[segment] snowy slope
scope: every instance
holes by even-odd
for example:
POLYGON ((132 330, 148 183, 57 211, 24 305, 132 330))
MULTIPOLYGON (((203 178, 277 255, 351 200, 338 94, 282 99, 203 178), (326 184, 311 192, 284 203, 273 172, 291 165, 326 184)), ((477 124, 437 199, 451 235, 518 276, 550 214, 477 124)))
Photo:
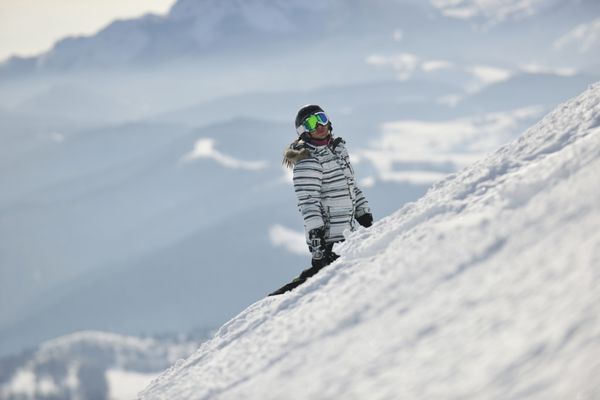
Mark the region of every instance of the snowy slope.
POLYGON ((477 163, 435 185, 423 198, 375 224, 370 230, 358 230, 338 249, 343 257, 297 290, 279 297, 261 299, 226 324, 192 356, 169 369, 139 395, 144 399, 487 399, 600 399, 600 290, 600 177, 600 84, 595 84, 580 96, 560 106, 517 140, 477 163))

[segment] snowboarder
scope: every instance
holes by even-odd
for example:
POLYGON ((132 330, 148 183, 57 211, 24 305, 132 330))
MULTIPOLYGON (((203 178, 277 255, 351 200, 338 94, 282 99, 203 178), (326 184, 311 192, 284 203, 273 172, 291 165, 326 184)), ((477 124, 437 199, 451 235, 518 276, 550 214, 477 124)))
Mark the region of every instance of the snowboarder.
POLYGON ((307 243, 312 256, 312 267, 306 270, 295 280, 272 294, 280 294, 298 285, 337 259, 338 255, 333 252, 333 245, 344 240, 343 231, 354 230, 357 222, 364 227, 372 226, 373 218, 366 198, 355 182, 354 171, 350 163, 344 140, 340 137, 334 138, 332 134, 333 128, 330 119, 319 105, 306 105, 298 111, 295 122, 298 138, 285 150, 283 164, 293 169, 293 182, 299 208, 303 218, 307 243))

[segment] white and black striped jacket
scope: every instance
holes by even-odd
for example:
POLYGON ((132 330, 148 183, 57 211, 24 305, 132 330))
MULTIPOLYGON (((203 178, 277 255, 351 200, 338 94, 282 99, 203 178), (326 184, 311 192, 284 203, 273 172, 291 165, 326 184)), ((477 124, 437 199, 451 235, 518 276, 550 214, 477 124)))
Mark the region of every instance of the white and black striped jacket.
POLYGON ((325 231, 325 237, 326 243, 334 243, 344 239, 343 232, 347 229, 354 230, 356 218, 370 212, 367 200, 356 184, 354 174, 344 142, 341 138, 336 138, 330 145, 316 146, 301 140, 295 140, 285 152, 284 164, 293 168, 293 181, 300 211, 304 220, 305 232, 308 240, 308 234, 310 230, 323 227, 325 231))

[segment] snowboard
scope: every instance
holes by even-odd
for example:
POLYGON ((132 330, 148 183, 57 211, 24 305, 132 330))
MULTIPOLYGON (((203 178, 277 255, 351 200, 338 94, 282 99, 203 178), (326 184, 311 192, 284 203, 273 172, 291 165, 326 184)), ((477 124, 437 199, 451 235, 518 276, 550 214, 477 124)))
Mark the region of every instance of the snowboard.
POLYGON ((304 283, 308 278, 316 274, 319 270, 324 267, 310 267, 312 268, 305 269, 300 275, 290 282, 273 292, 267 296, 273 296, 280 295, 289 291, 290 291, 304 283))

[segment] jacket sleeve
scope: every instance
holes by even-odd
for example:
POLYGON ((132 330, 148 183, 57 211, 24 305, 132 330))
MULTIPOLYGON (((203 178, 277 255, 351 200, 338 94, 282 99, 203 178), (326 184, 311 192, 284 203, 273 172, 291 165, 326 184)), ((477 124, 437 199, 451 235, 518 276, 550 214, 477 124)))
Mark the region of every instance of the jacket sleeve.
POLYGON ((371 212, 368 201, 361 190, 355 185, 354 190, 356 197, 355 210, 354 214, 355 218, 361 217, 363 215, 371 212))
POLYGON ((321 196, 321 191, 323 171, 320 163, 315 158, 307 158, 296 163, 293 170, 293 178, 294 188, 298 201, 298 206, 304 221, 304 225, 307 233, 312 229, 319 228, 324 226, 322 211, 321 196))
POLYGON ((346 143, 342 141, 341 147, 342 155, 344 159, 347 164, 349 169, 352 174, 354 181, 354 192, 355 198, 354 217, 357 218, 361 217, 363 215, 371 212, 368 202, 361 189, 357 186, 356 181, 354 177, 354 170, 351 164, 349 156, 344 144, 346 143))

